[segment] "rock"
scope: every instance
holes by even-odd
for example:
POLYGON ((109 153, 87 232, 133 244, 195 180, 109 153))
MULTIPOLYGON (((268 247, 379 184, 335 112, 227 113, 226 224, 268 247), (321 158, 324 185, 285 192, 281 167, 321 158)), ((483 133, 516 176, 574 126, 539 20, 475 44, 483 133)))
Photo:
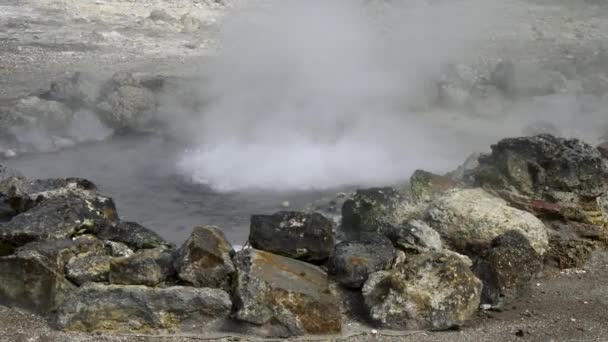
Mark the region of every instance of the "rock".
POLYGON ((545 263, 560 269, 575 268, 582 268, 588 263, 592 256, 592 254, 598 247, 597 243, 587 239, 575 237, 565 237, 558 234, 552 234, 549 243, 549 248, 547 253, 545 256, 545 263))
POLYGON ((482 284, 471 271, 468 264, 454 254, 441 251, 410 256, 394 270, 377 272, 371 275, 363 287, 363 295, 372 319, 383 327, 392 329, 407 330, 413 329, 444 330, 460 326, 475 313, 480 303, 482 284))
POLYGON ((69 107, 60 102, 47 100, 42 99, 36 96, 30 96, 19 100, 12 108, 15 114, 18 117, 22 127, 27 128, 38 128, 50 132, 62 132, 72 118, 74 113, 69 107))
POLYGON ((453 171, 448 173, 447 175, 458 183, 469 185, 475 182, 471 175, 472 171, 476 169, 479 165, 478 159, 483 155, 480 153, 473 153, 467 157, 467 158, 457 169, 453 171))
POLYGON ((113 259, 109 268, 109 282, 113 284, 130 285, 137 285, 156 286, 166 281, 174 272, 172 264, 172 251, 162 247, 152 249, 146 249, 127 257, 117 258, 113 259))
POLYGON ((152 125, 153 115, 156 111, 157 107, 157 103, 154 91, 146 86, 146 80, 129 73, 117 73, 107 83, 103 85, 99 96, 97 100, 97 110, 100 115, 102 120, 112 128, 120 130, 145 130, 148 126, 152 125))
POLYGON ((517 231, 509 231, 492 240, 490 248, 485 251, 476 259, 472 269, 475 274, 483 283, 482 302, 497 307, 501 307, 522 295, 529 287, 532 280, 541 269, 543 264, 542 259, 531 246, 526 237, 517 231))
POLYGON ((115 257, 128 257, 134 254, 133 250, 132 250, 126 245, 122 243, 108 240, 103 242, 105 243, 104 244, 106 251, 110 256, 115 257))
POLYGON ((428 251, 439 251, 444 247, 438 232, 433 229, 424 222, 419 220, 411 220, 397 227, 388 234, 388 236, 398 248, 410 253, 418 253, 428 251))
POLYGON ((501 199, 493 196, 481 189, 462 189, 460 190, 453 190, 435 201, 428 210, 428 222, 445 240, 454 249, 462 253, 470 253, 479 247, 484 248, 490 245, 493 239, 511 230, 516 230, 522 233, 530 242, 532 246, 539 255, 544 255, 548 245, 548 239, 545 225, 540 220, 530 213, 510 207, 501 199))
POLYGON ((41 98, 47 100, 60 102, 73 109, 78 109, 82 107, 91 106, 94 99, 92 95, 94 91, 94 87, 86 82, 81 72, 73 72, 52 81, 49 89, 38 95, 41 98))
POLYGON ((9 178, 23 178, 23 177, 20 172, 19 172, 1 164, 0 165, 0 182, 2 182, 9 178))
POLYGON ((449 64, 443 68, 441 77, 438 83, 438 99, 440 104, 449 107, 463 107, 470 100, 471 90, 476 82, 478 82, 478 78, 474 70, 464 65, 449 64))
POLYGON ((565 139, 547 135, 540 136, 506 139, 492 146, 492 154, 479 159, 480 166, 473 172, 476 184, 496 193, 508 201, 512 205, 534 213, 538 216, 557 218, 603 226, 608 222, 602 209, 598 204, 597 198, 608 193, 608 166, 598 150, 576 139, 565 139))
POLYGON ((66 277, 77 285, 81 285, 88 282, 108 282, 110 269, 110 264, 112 260, 112 257, 103 254, 95 253, 89 253, 80 255, 73 258, 66 264, 66 277))
POLYGON ((180 19, 180 23, 182 24, 183 28, 182 27, 182 32, 187 33, 192 33, 197 31, 201 29, 202 25, 203 25, 200 19, 196 17, 189 13, 185 13, 180 19))
POLYGON ((441 176, 422 170, 416 170, 410 179, 410 186, 413 199, 418 202, 424 202, 428 203, 430 202, 441 194, 457 186, 456 182, 448 176, 441 176))
POLYGON ((282 211, 271 215, 252 215, 249 242, 254 248, 301 260, 313 262, 320 262, 328 258, 334 246, 333 222, 318 213, 305 213, 289 211, 282 211))
POLYGON ((96 230, 109 225, 117 218, 113 203, 106 199, 102 201, 90 200, 71 194, 66 194, 47 199, 29 210, 14 217, 0 227, 0 242, 10 243, 14 246, 21 246, 32 241, 55 240, 67 239, 90 230, 96 230))
POLYGON ((329 283, 326 273, 316 266, 296 260, 253 249, 245 249, 235 255, 234 260, 237 271, 237 278, 235 287, 236 319, 267 329, 256 331, 270 336, 287 336, 309 334, 330 334, 339 333, 341 329, 341 319, 339 307, 334 297, 329 290, 329 283))
POLYGON ((380 234, 374 233, 367 233, 354 240, 347 240, 336 245, 328 263, 328 272, 332 274, 336 281, 347 287, 354 288, 360 288, 367 279, 369 274, 390 268, 395 254, 395 250, 390 240, 386 237, 380 234))
MULTIPOLYGON (((608 142, 605 142, 597 146, 598 151, 599 151, 603 158, 608 159, 608 142)), ((1 175, 1 170, 0 173, 1 175)))
POLYGON ((405 221, 416 217, 422 213, 421 208, 416 206, 413 202, 393 188, 371 188, 357 190, 354 197, 344 202, 342 209, 342 227, 345 232, 350 235, 355 235, 365 232, 383 232, 391 229, 405 221))
POLYGON ((86 227, 86 231, 97 236, 101 239, 124 243, 129 247, 135 250, 146 249, 172 245, 154 232, 134 222, 121 221, 110 224, 112 225, 97 226, 97 225, 86 227))
POLYGON ((209 287, 229 289, 235 274, 235 268, 231 258, 233 252, 232 247, 221 230, 217 227, 213 226, 201 226, 195 228, 189 238, 178 251, 174 266, 177 272, 179 278, 194 286, 201 287, 209 287))
POLYGON ((529 97, 549 95, 559 93, 563 91, 567 88, 567 81, 563 74, 555 70, 547 70, 533 66, 521 65, 516 65, 509 61, 498 62, 490 77, 491 83, 509 95, 520 97, 529 97))
POLYGON ((148 17, 150 19, 154 21, 160 21, 164 22, 171 23, 176 21, 176 19, 169 14, 166 10, 162 9, 154 9, 156 10, 152 10, 148 17))
POLYGON ((63 330, 86 332, 122 332, 143 333, 169 329, 183 331, 188 329, 185 325, 189 322, 196 324, 198 328, 205 332, 205 328, 227 317, 232 305, 228 293, 218 289, 184 287, 152 288, 134 285, 106 285, 90 283, 72 292, 58 310, 56 318, 56 326, 63 330))
POLYGON ((62 303, 66 295, 74 290, 75 286, 64 278, 62 271, 58 269, 56 263, 50 260, 40 253, 34 250, 24 250, 0 258, 0 300, 0 304, 19 307, 43 315, 48 315, 62 303))

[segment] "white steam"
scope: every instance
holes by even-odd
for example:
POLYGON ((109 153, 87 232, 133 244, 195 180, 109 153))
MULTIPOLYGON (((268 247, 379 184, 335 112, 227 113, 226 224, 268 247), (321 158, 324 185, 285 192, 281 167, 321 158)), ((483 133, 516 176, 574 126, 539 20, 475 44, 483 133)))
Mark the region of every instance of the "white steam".
POLYGON ((207 101, 202 111, 177 130, 180 134, 195 138, 196 147, 184 153, 179 164, 180 169, 197 181, 207 183, 219 190, 258 188, 269 189, 303 189, 387 183, 408 178, 414 169, 445 170, 456 165, 465 155, 464 148, 455 148, 442 128, 419 115, 414 115, 411 108, 426 103, 434 89, 428 82, 443 63, 474 57, 474 48, 489 25, 496 25, 501 15, 490 1, 468 1, 432 2, 432 6, 425 1, 375 2, 352 0, 265 0, 253 2, 229 16, 223 25, 220 40, 221 50, 204 70, 206 81, 199 95, 207 101))

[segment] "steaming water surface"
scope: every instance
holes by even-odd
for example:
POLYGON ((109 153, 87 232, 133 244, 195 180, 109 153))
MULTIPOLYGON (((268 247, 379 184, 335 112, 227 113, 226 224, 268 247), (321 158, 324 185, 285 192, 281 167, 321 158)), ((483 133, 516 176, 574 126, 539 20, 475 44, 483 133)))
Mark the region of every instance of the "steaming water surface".
POLYGON ((215 224, 222 228, 230 241, 235 244, 242 244, 247 240, 250 214, 259 213, 271 213, 282 209, 280 206, 283 201, 289 201, 292 208, 299 209, 311 202, 337 190, 324 193, 317 191, 283 192, 273 192, 247 191, 224 193, 218 193, 205 186, 194 184, 176 174, 175 159, 183 148, 158 136, 121 137, 105 142, 80 146, 54 153, 29 155, 1 162, 21 171, 26 177, 33 178, 68 177, 83 177, 95 182, 103 193, 114 198, 120 215, 122 219, 136 221, 154 230, 170 241, 177 243, 183 242, 190 234, 192 227, 203 224, 215 224))

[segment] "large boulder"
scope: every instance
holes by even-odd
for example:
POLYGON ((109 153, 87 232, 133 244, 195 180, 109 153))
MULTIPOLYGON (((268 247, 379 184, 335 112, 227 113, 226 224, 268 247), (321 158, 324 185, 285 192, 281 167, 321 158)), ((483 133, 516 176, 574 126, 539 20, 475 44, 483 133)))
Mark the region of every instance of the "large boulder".
POLYGON ((383 233, 408 220, 420 216, 423 210, 410 199, 406 196, 393 188, 385 187, 387 188, 377 188, 361 189, 357 190, 355 196, 344 203, 342 210, 342 228, 347 235, 355 235, 365 232, 378 232, 383 233))
POLYGON ((15 216, 9 221, 0 226, 0 241, 15 246, 20 246, 32 241, 55 240, 68 239, 76 235, 81 234, 93 227, 106 227, 116 219, 116 212, 112 201, 104 198, 99 200, 93 199, 88 199, 72 194, 66 194, 47 199, 27 211, 15 216))
POLYGON ((397 265, 395 269, 373 273, 368 279, 363 288, 363 295, 372 319, 383 327, 393 329, 416 329, 443 330, 460 326, 473 315, 479 306, 482 287, 482 282, 470 271, 470 263, 466 258, 447 251, 440 251, 408 256, 403 262, 397 265))
POLYGON ((473 266, 473 272, 483 281, 482 303, 500 307, 522 295, 529 287, 532 280, 541 269, 543 264, 543 260, 530 245, 526 237, 517 231, 509 231, 493 240, 490 247, 477 258, 473 266))
POLYGON ((317 213, 306 213, 286 211, 282 211, 271 215, 252 215, 249 242, 254 248, 297 259, 313 262, 319 262, 328 259, 334 245, 334 226, 332 221, 317 213))
POLYGON ((219 289, 184 287, 152 288, 143 286, 104 285, 93 283, 89 283, 72 292, 58 309, 55 322, 57 327, 63 330, 87 332, 125 332, 148 333, 160 330, 169 330, 188 331, 187 323, 196 324, 199 331, 204 331, 208 327, 224 319, 229 315, 232 304, 227 293, 219 289))
POLYGON ((154 249, 146 249, 129 256, 120 258, 113 258, 109 266, 109 282, 113 284, 156 286, 168 280, 174 273, 172 262, 173 262, 173 255, 172 250, 163 247, 159 247, 154 249))
POLYGON ((0 304, 18 307, 44 315, 48 315, 60 305, 68 294, 75 290, 75 286, 65 279, 62 269, 57 266, 57 259, 53 260, 34 250, 26 249, 0 258, 0 304))
POLYGON ((234 260, 237 271, 237 276, 235 290, 236 315, 237 319, 259 327, 254 333, 270 336, 286 336, 310 334, 331 334, 341 332, 341 321, 340 310, 336 300, 329 289, 329 282, 326 273, 316 266, 300 261, 253 249, 245 249, 236 254, 234 260))
POLYGON ((154 78, 144 77, 129 73, 117 73, 108 81, 102 87, 97 102, 96 108, 102 120, 112 128, 120 130, 144 130, 150 126, 154 120, 154 115, 158 106, 155 92, 157 85, 154 78))
POLYGON ((174 266, 180 279, 194 286, 201 287, 211 287, 229 289, 235 273, 235 268, 231 258, 233 251, 232 247, 221 230, 217 227, 213 226, 201 226, 195 228, 189 238, 178 251, 174 266))
POLYGON ((540 220, 530 213, 508 206, 504 200, 493 196, 481 189, 455 189, 436 200, 430 207, 427 213, 427 219, 429 223, 445 240, 449 246, 462 253, 469 254, 476 250, 485 248, 490 245, 493 239, 511 230, 519 231, 529 240, 531 245, 539 255, 544 255, 548 245, 548 238, 545 225, 540 220))
POLYGON ((557 218, 603 226, 607 224, 606 215, 596 198, 607 195, 608 187, 608 164, 597 149, 576 139, 565 139, 547 135, 540 135, 532 137, 505 139, 492 146, 492 153, 479 159, 480 164, 474 171, 475 184, 496 193, 508 201, 513 206, 532 212, 538 216, 549 218, 557 218))
POLYGON ((387 269, 391 266, 395 254, 395 250, 390 240, 383 235, 376 233, 368 233, 362 235, 356 239, 344 241, 336 245, 328 263, 328 271, 335 279, 339 283, 347 287, 354 288, 361 288, 370 274, 379 271, 387 269))

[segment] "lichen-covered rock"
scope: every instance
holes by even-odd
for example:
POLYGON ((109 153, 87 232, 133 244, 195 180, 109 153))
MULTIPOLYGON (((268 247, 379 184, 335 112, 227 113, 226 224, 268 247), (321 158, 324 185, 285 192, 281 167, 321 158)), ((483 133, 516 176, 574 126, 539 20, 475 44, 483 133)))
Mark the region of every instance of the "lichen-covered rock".
POLYGON ((344 241, 336 245, 328 263, 328 272, 333 275, 336 281, 347 287, 354 288, 360 288, 367 279, 369 274, 389 268, 393 260, 395 254, 395 250, 390 240, 383 235, 376 233, 366 233, 356 239, 344 241))
POLYGON ((107 240, 103 242, 105 243, 104 244, 107 254, 114 257, 128 257, 134 254, 133 250, 129 248, 126 244, 118 242, 107 240))
POLYGON ((286 211, 282 211, 271 215, 252 215, 249 242, 253 248, 267 251, 276 254, 310 262, 317 262, 325 260, 329 257, 334 245, 333 222, 318 213, 306 213, 286 211))
POLYGON ((539 216, 558 218, 604 226, 607 222, 606 215, 598 204, 597 198, 608 193, 608 164, 597 149, 576 139, 565 139, 547 135, 539 135, 532 137, 505 139, 492 146, 492 154, 479 159, 480 165, 474 172, 476 184, 495 192, 515 206, 532 211, 539 216), (554 206, 553 210, 549 213, 538 211, 538 201, 554 206))
POLYGON ((403 250, 410 253, 418 253, 431 250, 436 251, 440 251, 443 247, 440 234, 423 221, 417 220, 411 220, 401 225, 396 227, 390 231, 387 235, 399 249, 403 250))
POLYGON ((116 258, 112 259, 109 268, 109 282, 113 284, 156 286, 164 282, 174 273, 172 264, 173 260, 172 251, 163 247, 157 247, 159 248, 142 250, 128 257, 116 258))
POLYGON ((420 215, 424 209, 417 206, 408 198, 393 188, 372 188, 357 190, 355 196, 344 203, 342 210, 342 227, 345 233, 351 235, 355 235, 365 232, 382 232, 389 230, 407 220, 415 218, 420 215))
POLYGON ((235 288, 236 312, 235 317, 239 320, 247 322, 265 329, 258 329, 255 333, 273 336, 285 336, 309 334, 331 334, 341 332, 341 321, 340 310, 335 298, 329 290, 329 282, 326 273, 316 266, 300 261, 253 249, 245 249, 236 254, 234 260, 237 271, 237 279, 235 288))
POLYGON ((455 180, 448 176, 441 176, 422 170, 416 170, 410 179, 410 186, 413 199, 418 202, 430 202, 441 194, 451 189, 455 188, 457 184, 455 180))
POLYGON ((545 259, 546 264, 562 269, 573 268, 579 268, 584 267, 591 258, 592 254, 598 247, 597 242, 587 239, 575 237, 569 237, 561 236, 558 234, 552 234, 549 241, 549 247, 545 259))
POLYGON ((66 277, 77 285, 81 285, 88 282, 108 282, 111 262, 113 257, 99 253, 86 253, 74 257, 68 261, 65 268, 66 277))
POLYGON ((201 226, 195 228, 189 238, 178 251, 174 264, 176 270, 179 278, 194 286, 201 287, 211 287, 229 289, 233 277, 235 273, 235 268, 231 258, 233 252, 232 247, 221 230, 217 227, 213 226, 201 226))
POLYGON ((476 276, 483 281, 482 303, 500 307, 519 297, 528 289, 533 278, 542 268, 543 260, 530 245, 526 237, 517 231, 509 231, 493 240, 490 247, 486 250, 476 259, 472 269, 476 276))
POLYGON ((166 330, 189 331, 184 323, 190 322, 196 324, 199 331, 224 319, 228 316, 232 304, 227 293, 219 289, 184 287, 152 288, 143 286, 131 285, 105 285, 93 283, 89 283, 72 292, 59 308, 56 317, 56 326, 63 330, 87 332, 135 332, 139 333, 152 332, 159 330, 166 330))
POLYGON ((75 286, 64 278, 62 270, 57 267, 57 260, 51 260, 35 250, 23 250, 7 256, 0 257, 0 304, 20 307, 44 315, 48 315, 62 303, 66 295, 74 290, 75 286))
POLYGON ((103 85, 97 100, 97 110, 100 115, 102 120, 111 127, 117 129, 142 130, 151 125, 153 119, 153 115, 156 111, 157 107, 157 102, 154 91, 142 78, 130 73, 117 73, 107 82, 103 85))
POLYGON ((17 246, 21 246, 32 241, 55 240, 68 239, 74 236, 94 227, 100 227, 110 225, 116 218, 116 212, 113 202, 106 198, 94 199, 90 200, 73 194, 66 194, 46 199, 32 208, 14 217, 8 222, 0 226, 0 241, 17 246))
POLYGON ((444 239, 452 248, 462 253, 468 253, 474 248, 481 246, 489 246, 493 239, 511 230, 516 230, 522 233, 529 240, 531 245, 539 255, 544 255, 548 245, 548 238, 545 225, 540 220, 530 213, 510 207, 504 200, 493 196, 481 189, 460 189, 451 191, 438 199, 432 204, 427 213, 429 223, 444 239))
POLYGON ((462 257, 441 251, 408 256, 405 261, 392 270, 376 272, 370 276, 362 289, 365 303, 369 310, 371 318, 383 327, 394 329, 415 329, 444 330, 462 325, 478 309, 482 288, 482 283, 471 271, 468 263, 464 262, 462 257))
POLYGON ((86 227, 86 232, 93 234, 101 239, 124 243, 129 247, 135 250, 153 248, 165 246, 170 246, 171 244, 165 240, 156 233, 146 228, 135 222, 119 221, 121 222, 114 222, 109 225, 95 225, 86 227))

